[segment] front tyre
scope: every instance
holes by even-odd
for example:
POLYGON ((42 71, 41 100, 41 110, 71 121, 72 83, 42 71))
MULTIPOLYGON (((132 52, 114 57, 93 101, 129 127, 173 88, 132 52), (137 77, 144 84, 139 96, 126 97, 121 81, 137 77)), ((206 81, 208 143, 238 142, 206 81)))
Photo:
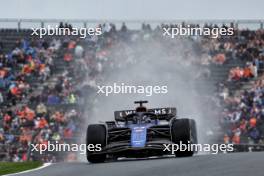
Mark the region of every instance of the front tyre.
MULTIPOLYGON (((92 144, 95 145, 100 144, 102 148, 106 146, 106 128, 104 125, 98 124, 93 124, 88 126, 86 136, 86 145, 92 144)), ((100 163, 105 161, 106 159, 106 154, 96 154, 96 152, 92 152, 87 149, 89 148, 86 148, 86 152, 87 160, 92 163, 100 163)))
MULTIPOLYGON (((173 142, 179 146, 181 145, 179 144, 184 144, 188 145, 193 144, 197 144, 197 135, 196 124, 194 120, 192 119, 173 119, 171 123, 171 132, 172 142, 173 142)), ((187 150, 183 151, 177 150, 174 154, 178 157, 189 157, 193 155, 195 151, 191 150, 187 150)))

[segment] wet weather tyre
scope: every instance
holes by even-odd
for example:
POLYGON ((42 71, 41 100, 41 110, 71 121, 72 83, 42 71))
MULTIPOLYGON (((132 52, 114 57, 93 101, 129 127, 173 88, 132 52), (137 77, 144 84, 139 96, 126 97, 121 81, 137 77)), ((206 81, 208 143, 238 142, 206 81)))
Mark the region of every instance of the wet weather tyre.
MULTIPOLYGON (((181 142, 183 144, 197 144, 197 135, 196 124, 194 120, 192 119, 173 119, 171 123, 171 136, 172 142, 173 142, 179 146, 180 146, 181 142)), ((176 157, 189 157, 194 155, 192 154, 196 153, 192 150, 187 150, 183 151, 177 150, 175 153, 176 157)))
MULTIPOLYGON (((93 145, 100 144, 102 148, 106 146, 106 128, 104 125, 98 124, 93 124, 88 126, 86 136, 86 145, 93 144, 93 145)), ((86 152, 87 160, 91 163, 100 163, 105 161, 106 159, 106 154, 96 154, 96 152, 89 151, 87 147, 86 152)))

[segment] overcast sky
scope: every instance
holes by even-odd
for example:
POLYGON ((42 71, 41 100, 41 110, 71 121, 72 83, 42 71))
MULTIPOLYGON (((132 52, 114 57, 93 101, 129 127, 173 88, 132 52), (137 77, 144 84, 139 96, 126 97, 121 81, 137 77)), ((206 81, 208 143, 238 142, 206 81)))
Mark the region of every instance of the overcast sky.
POLYGON ((124 20, 131 19, 135 20, 142 19, 140 20, 175 19, 264 19, 264 0, 191 0, 143 0, 0 0, 0 18, 26 18, 33 19, 31 18, 71 19, 103 19, 101 20, 109 19, 124 20))

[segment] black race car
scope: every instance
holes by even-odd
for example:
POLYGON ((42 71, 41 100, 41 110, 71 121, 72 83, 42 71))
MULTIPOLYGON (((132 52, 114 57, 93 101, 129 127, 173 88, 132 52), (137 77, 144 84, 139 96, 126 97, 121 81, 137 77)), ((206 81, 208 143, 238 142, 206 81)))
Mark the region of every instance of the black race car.
MULTIPOLYGON (((162 108, 148 109, 142 105, 148 101, 136 101, 135 103, 140 105, 134 110, 115 111, 115 121, 108 121, 103 124, 90 124, 87 129, 87 133, 86 140, 87 146, 91 145, 100 145, 101 149, 92 151, 87 149, 87 161, 94 163, 103 162, 107 159, 117 159, 118 157, 137 158, 172 154, 172 152, 164 149, 166 144, 196 144, 197 140, 196 125, 194 120, 185 118, 179 120, 176 116, 176 108, 162 108)), ((192 156, 195 152, 190 150, 184 151, 179 151, 180 150, 174 152, 177 157, 183 157, 192 156)))

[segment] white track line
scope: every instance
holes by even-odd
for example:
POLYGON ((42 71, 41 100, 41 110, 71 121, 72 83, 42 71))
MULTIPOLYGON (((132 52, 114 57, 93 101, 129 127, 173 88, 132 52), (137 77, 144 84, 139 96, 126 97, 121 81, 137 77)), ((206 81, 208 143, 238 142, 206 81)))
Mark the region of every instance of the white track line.
POLYGON ((51 165, 53 163, 45 163, 40 167, 29 170, 26 170, 21 172, 15 173, 4 175, 2 176, 14 176, 20 174, 22 174, 34 171, 40 170, 45 168, 51 165))

